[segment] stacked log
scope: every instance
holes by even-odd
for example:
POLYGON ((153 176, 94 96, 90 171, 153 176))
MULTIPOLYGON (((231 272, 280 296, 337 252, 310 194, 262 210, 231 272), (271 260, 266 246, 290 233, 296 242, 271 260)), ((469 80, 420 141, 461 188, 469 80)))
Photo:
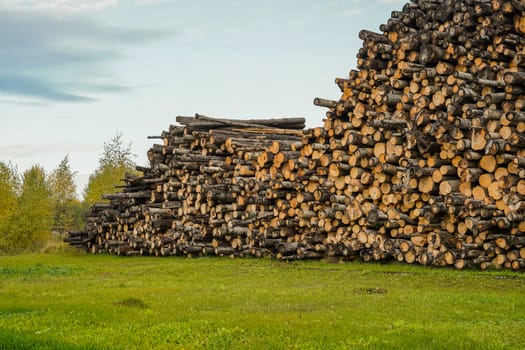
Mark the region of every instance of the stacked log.
POLYGON ((329 158, 332 171, 326 178, 331 193, 353 198, 351 206, 346 206, 350 233, 341 241, 345 246, 356 247, 363 260, 380 260, 387 256, 410 263, 417 262, 426 265, 453 265, 457 268, 474 265, 484 268, 490 266, 520 269, 525 265, 524 234, 525 156, 524 79, 525 55, 524 7, 521 1, 413 1, 405 5, 402 11, 394 11, 388 22, 381 26, 382 34, 363 30, 358 34, 364 43, 357 56, 358 70, 351 70, 348 79, 335 79, 343 94, 338 102, 316 98, 313 103, 330 109, 319 137, 314 137, 314 142, 330 145, 324 154, 329 158))
POLYGON ((197 254, 275 256, 283 260, 329 257, 344 259, 392 260, 438 266, 525 269, 525 4, 515 0, 496 0, 420 1, 412 0, 399 11, 393 11, 387 23, 380 26, 381 34, 365 30, 358 33, 364 44, 357 54, 357 69, 351 70, 347 78, 334 80, 343 93, 338 101, 315 98, 314 104, 329 108, 323 126, 303 131, 304 119, 236 120, 201 116, 176 118, 182 126, 172 126, 159 137, 164 144, 154 146, 147 152, 151 167, 143 170, 144 176, 127 178, 124 192, 106 196, 110 204, 94 206, 85 233, 71 233, 70 244, 118 254, 192 255, 197 254))
POLYGON ((106 252, 121 255, 200 255, 207 254, 241 256, 250 254, 258 256, 271 254, 268 245, 273 248, 274 242, 268 239, 281 231, 274 219, 274 208, 284 191, 285 186, 278 176, 272 176, 287 158, 294 157, 303 145, 304 118, 241 120, 211 118, 198 114, 194 117, 177 117, 177 121, 184 126, 173 125, 159 136, 149 137, 163 140, 162 144, 153 145, 147 153, 150 164, 148 168, 138 167, 144 176, 127 175, 122 193, 102 195, 109 203, 95 204, 87 218, 87 231, 82 233, 72 233, 67 240, 73 245, 85 247, 93 253, 106 252))

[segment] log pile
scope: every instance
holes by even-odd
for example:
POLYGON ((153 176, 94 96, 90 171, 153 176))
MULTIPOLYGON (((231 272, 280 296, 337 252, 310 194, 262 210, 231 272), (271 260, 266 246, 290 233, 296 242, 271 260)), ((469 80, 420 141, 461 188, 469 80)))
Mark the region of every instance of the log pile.
POLYGON ((73 245, 87 247, 92 253, 105 252, 121 255, 197 255, 208 254, 241 256, 249 254, 259 256, 271 254, 267 246, 274 248, 273 241, 266 238, 285 231, 275 221, 274 209, 279 198, 286 190, 292 191, 290 184, 279 181, 275 175, 290 158, 296 158, 303 145, 304 118, 241 120, 211 118, 198 114, 194 117, 177 117, 177 121, 184 126, 173 125, 159 136, 149 137, 161 139, 164 143, 155 145, 147 152, 150 168, 137 167, 144 176, 128 175, 125 180, 126 185, 120 193, 102 195, 110 203, 94 205, 89 216, 86 232, 71 233, 67 240, 73 245))
POLYGON ((466 1, 414 1, 407 3, 401 11, 395 11, 379 33, 363 30, 358 34, 364 43, 357 56, 357 70, 351 70, 348 79, 335 79, 343 94, 339 101, 316 99, 314 104, 330 108, 321 135, 331 147, 327 153, 335 170, 327 179, 336 186, 329 188, 331 192, 353 197, 351 210, 346 210, 351 222, 348 243, 356 239, 366 247, 359 252, 364 260, 381 259, 386 255, 400 261, 417 262, 426 265, 453 265, 459 268, 471 265, 522 269, 525 265, 524 235, 525 155, 525 94, 525 41, 523 1, 466 1))
POLYGON ((357 54, 357 69, 351 70, 347 78, 334 80, 343 93, 338 101, 315 98, 315 104, 329 109, 323 126, 302 131, 304 120, 295 119, 238 121, 201 116, 177 118, 183 126, 174 126, 162 134, 163 145, 155 145, 147 152, 152 167, 144 170, 144 177, 129 177, 122 193, 107 196, 111 204, 94 206, 86 232, 74 233, 68 238, 72 244, 120 254, 201 254, 275 256, 284 260, 327 257, 350 259, 358 256, 365 261, 392 259, 409 263, 440 266, 525 269, 525 3, 515 0, 412 0, 399 11, 393 11, 387 23, 380 26, 381 34, 362 29, 359 35, 364 44, 357 54))

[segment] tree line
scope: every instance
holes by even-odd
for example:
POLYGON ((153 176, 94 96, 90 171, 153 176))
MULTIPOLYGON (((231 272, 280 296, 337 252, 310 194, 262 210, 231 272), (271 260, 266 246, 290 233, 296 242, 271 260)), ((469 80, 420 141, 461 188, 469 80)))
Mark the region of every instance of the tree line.
POLYGON ((90 175, 88 183, 83 192, 82 200, 78 198, 75 182, 76 173, 71 167, 68 154, 65 156, 55 169, 48 173, 39 165, 34 165, 21 174, 13 164, 0 161, 0 253, 14 253, 36 251, 42 249, 53 236, 61 237, 65 232, 82 229, 85 225, 85 216, 92 204, 102 201, 101 194, 115 192, 115 186, 121 185, 126 173, 133 173, 135 168, 134 156, 131 150, 131 143, 125 144, 122 133, 118 132, 110 141, 104 143, 103 151, 100 157, 97 169, 90 175))

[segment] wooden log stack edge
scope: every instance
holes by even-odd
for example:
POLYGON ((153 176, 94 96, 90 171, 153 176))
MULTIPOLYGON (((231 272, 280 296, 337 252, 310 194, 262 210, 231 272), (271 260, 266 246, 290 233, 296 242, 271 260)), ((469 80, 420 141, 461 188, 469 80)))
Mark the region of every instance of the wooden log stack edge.
POLYGON ((348 77, 334 80, 343 92, 339 100, 315 99, 314 104, 328 108, 323 126, 304 130, 304 118, 234 120, 202 116, 177 117, 178 126, 172 126, 157 137, 164 142, 148 150, 149 168, 140 168, 144 176, 128 176, 122 192, 104 196, 110 203, 93 205, 85 232, 71 232, 66 241, 95 253, 105 252, 122 255, 204 255, 273 257, 283 260, 310 259, 330 257, 345 260, 359 258, 365 261, 391 260, 422 265, 491 268, 525 269, 525 4, 516 0, 412 0, 399 11, 393 11, 387 23, 380 26, 380 33, 363 30, 358 34, 364 43, 357 55, 357 68, 350 71, 348 77))

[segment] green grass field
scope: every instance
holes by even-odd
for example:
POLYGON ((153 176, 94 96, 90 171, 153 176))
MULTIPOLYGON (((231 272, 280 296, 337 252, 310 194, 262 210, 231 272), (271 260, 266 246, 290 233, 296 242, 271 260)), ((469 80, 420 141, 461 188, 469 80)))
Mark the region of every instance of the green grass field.
POLYGON ((330 263, 319 261, 284 263, 270 260, 201 258, 197 259, 173 258, 125 258, 110 256, 69 255, 64 253, 56 255, 47 254, 14 256, 0 256, 0 349, 191 349, 196 348, 219 349, 525 349, 525 275, 506 271, 461 271, 394 264, 330 263))

